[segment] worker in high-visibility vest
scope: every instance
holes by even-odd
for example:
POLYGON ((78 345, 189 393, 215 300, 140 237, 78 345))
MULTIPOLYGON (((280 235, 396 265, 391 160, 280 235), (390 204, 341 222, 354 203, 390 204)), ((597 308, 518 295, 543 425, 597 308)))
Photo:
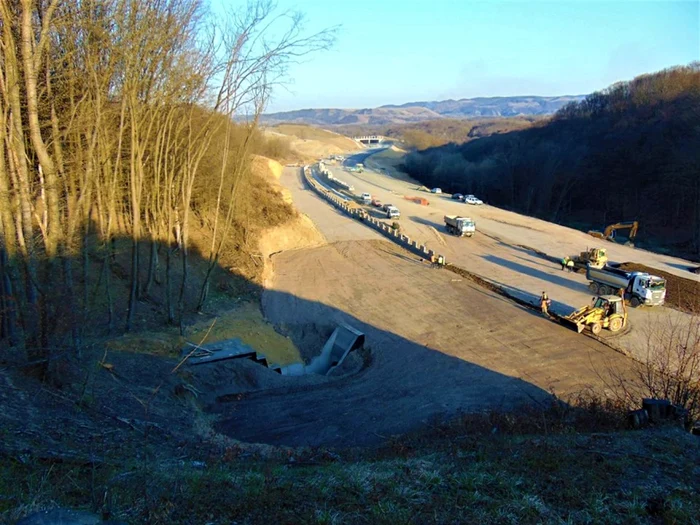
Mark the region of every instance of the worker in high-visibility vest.
POLYGON ((544 290, 540 298, 540 305, 542 313, 549 318, 549 314, 548 310, 551 304, 551 301, 548 297, 547 293, 544 290))

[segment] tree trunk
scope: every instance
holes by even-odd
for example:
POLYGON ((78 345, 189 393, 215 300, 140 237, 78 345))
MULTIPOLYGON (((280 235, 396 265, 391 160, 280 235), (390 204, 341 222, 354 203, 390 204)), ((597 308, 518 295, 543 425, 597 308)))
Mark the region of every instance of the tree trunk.
POLYGON ((130 290, 125 331, 128 332, 132 329, 135 317, 136 307, 138 297, 139 267, 139 241, 135 239, 132 239, 131 262, 131 275, 130 290))
POLYGON ((148 298, 152 286, 155 281, 158 265, 158 243, 156 239, 152 237, 150 244, 150 253, 149 264, 146 283, 143 288, 143 296, 148 298))

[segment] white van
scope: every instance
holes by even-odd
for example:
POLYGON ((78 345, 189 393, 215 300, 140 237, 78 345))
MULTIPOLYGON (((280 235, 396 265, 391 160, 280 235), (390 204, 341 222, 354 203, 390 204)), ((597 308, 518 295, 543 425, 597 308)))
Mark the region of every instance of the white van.
POLYGON ((389 206, 386 211, 386 217, 390 219, 395 218, 399 218, 400 217, 400 213, 399 209, 394 206, 389 206))
POLYGON ((372 197, 370 193, 362 193, 361 198, 362 202, 365 204, 370 204, 372 200, 372 197))

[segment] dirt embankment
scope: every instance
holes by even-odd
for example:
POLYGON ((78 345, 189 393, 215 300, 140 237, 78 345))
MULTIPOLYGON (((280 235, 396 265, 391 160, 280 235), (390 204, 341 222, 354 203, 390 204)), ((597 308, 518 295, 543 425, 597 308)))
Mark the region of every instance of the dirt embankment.
POLYGON ((266 129, 265 134, 270 137, 285 138, 288 142, 289 146, 301 161, 311 161, 334 154, 343 154, 352 151, 356 151, 361 148, 355 141, 348 137, 332 132, 309 126, 288 124, 266 129))
POLYGON ((662 277, 666 280, 667 293, 666 298, 667 305, 690 313, 700 313, 700 282, 688 279, 637 263, 629 262, 625 262, 620 266, 623 270, 645 272, 662 277))
MULTIPOLYGON (((270 287, 274 274, 272 263, 270 258, 273 254, 284 251, 319 246, 326 243, 324 236, 319 232, 312 221, 304 214, 296 213, 294 217, 284 223, 263 232, 260 237, 258 245, 264 266, 262 274, 262 283, 265 288, 270 287)), ((254 169, 256 173, 270 183, 282 196, 285 203, 292 204, 292 200, 290 192, 278 183, 284 167, 276 161, 262 157, 255 157, 254 162, 254 169)))

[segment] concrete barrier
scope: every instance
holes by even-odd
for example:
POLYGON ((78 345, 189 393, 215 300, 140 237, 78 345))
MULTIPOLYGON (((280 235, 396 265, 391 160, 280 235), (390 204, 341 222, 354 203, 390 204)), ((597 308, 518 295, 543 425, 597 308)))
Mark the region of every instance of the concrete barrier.
MULTIPOLYGON (((385 223, 380 221, 370 216, 367 220, 363 220, 363 222, 394 242, 422 258, 432 261, 438 255, 432 250, 428 250, 425 245, 420 245, 405 235, 400 233, 385 223)), ((307 167, 301 170, 304 180, 310 188, 322 197, 349 216, 354 217, 358 216, 360 210, 350 207, 345 200, 340 199, 324 188, 313 178, 313 170, 307 167)))

